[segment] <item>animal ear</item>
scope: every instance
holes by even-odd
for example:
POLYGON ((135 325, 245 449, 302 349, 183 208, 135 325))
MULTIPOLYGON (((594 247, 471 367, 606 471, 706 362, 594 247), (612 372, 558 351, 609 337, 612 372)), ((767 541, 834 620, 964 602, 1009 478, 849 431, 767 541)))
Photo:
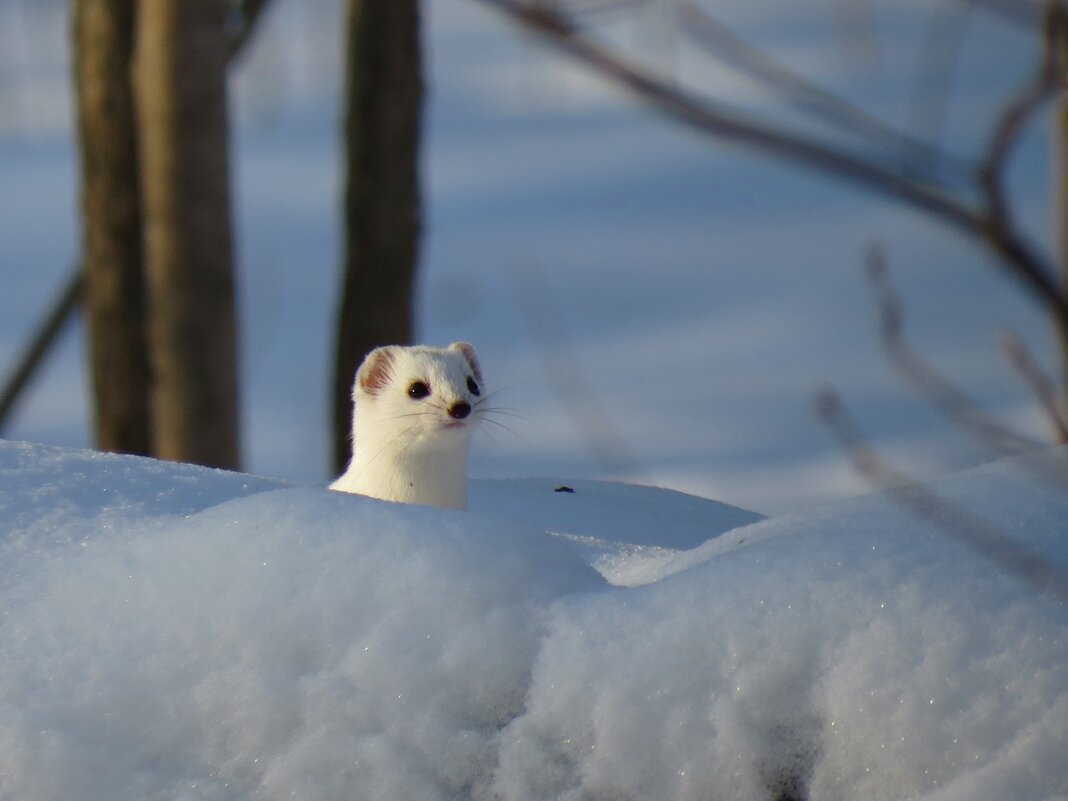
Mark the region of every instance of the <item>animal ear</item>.
POLYGON ((473 376, 478 382, 482 383, 482 377, 479 365, 473 345, 467 342, 455 342, 449 345, 449 349, 461 352, 473 372, 473 376))
POLYGON ((376 395, 389 384, 391 378, 396 356, 397 346, 384 346, 372 350, 364 359, 357 371, 355 388, 363 391, 371 395, 376 395))

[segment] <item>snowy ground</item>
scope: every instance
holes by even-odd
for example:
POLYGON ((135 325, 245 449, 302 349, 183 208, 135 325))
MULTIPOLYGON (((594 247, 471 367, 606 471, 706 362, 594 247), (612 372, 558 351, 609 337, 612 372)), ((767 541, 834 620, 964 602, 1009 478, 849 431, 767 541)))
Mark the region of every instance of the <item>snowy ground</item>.
MULTIPOLYGON (((891 799, 1052 801, 1068 799, 1068 619, 1064 602, 1044 596, 881 497, 856 499, 771 519, 671 491, 583 481, 476 482, 469 513, 410 507, 195 467, 0 441, 0 798, 66 801, 334 799, 723 799, 747 801, 891 799)), ((1063 570, 1068 570, 1064 449, 1021 462, 994 464, 938 481, 932 488, 1063 570)))
MULTIPOLYGON (((460 338, 476 342, 489 384, 535 423, 515 422, 517 435, 476 441, 473 471, 494 478, 545 474, 641 480, 768 512, 802 508, 864 489, 811 412, 813 390, 832 381, 883 450, 917 475, 931 475, 990 458, 907 391, 886 365, 873 332, 872 299, 860 269, 865 242, 882 239, 905 297, 910 332, 927 355, 992 413, 1044 435, 1026 392, 999 361, 995 344, 1000 328, 1019 330, 1047 365, 1054 364, 1046 321, 975 248, 916 214, 805 172, 679 130, 551 55, 472 0, 436 0, 425 5, 429 96, 424 165, 427 223, 419 303, 419 339, 439 345, 460 338), (607 449, 590 440, 591 418, 617 432, 607 449), (560 366, 571 362, 583 385, 560 380, 560 366)), ((242 292, 245 466, 259 474, 323 485, 328 481, 325 392, 339 242, 339 0, 275 0, 235 83, 235 190, 242 292)), ((821 1, 708 3, 735 31, 873 112, 925 135, 938 131, 928 110, 943 72, 933 60, 949 49, 936 35, 965 31, 945 116, 945 140, 957 151, 977 153, 991 117, 1031 70, 1035 37, 982 11, 984 3, 875 2, 868 38, 841 35, 842 3, 821 1)), ((0 271, 0 367, 9 365, 78 253, 74 157, 71 144, 65 0, 0 0, 0 271)), ((702 55, 682 36, 667 0, 635 18, 622 16, 611 32, 626 49, 703 92, 771 115, 777 104, 702 55)), ((37 383, 5 436, 83 447, 90 443, 80 329, 37 383)), ((1048 240, 1048 136, 1041 120, 1013 158, 1009 182, 1020 218, 1039 241, 1048 240)))

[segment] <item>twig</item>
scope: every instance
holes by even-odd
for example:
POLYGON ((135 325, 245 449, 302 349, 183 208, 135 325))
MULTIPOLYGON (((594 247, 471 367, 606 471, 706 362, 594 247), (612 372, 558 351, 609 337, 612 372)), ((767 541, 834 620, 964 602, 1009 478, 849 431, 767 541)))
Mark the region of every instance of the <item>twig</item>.
POLYGON ((748 44, 694 3, 685 3, 681 9, 684 28, 706 53, 720 59, 753 78, 794 105, 829 122, 900 151, 900 161, 921 172, 935 166, 951 169, 955 177, 961 178, 971 171, 963 162, 938 148, 895 129, 825 89, 803 78, 763 51, 748 44))
POLYGON ((41 323, 26 349, 7 378, 0 400, 0 433, 6 428, 9 416, 19 397, 30 381, 43 359, 62 330, 69 317, 80 304, 84 287, 84 273, 80 268, 71 272, 47 317, 41 323))
POLYGON ((946 535, 994 563, 999 569, 1024 581, 1039 590, 1051 593, 1062 601, 1068 601, 1068 573, 1049 559, 1018 543, 990 524, 917 483, 908 481, 904 475, 887 466, 864 437, 832 389, 826 388, 817 393, 817 415, 833 432, 845 450, 857 472, 877 488, 884 491, 919 517, 926 520, 946 535))
POLYGON ((573 15, 594 16, 607 14, 620 11, 624 11, 649 4, 650 0, 571 0, 570 2, 560 3, 561 7, 566 6, 568 11, 573 15))
POLYGON ((987 198, 991 218, 1007 228, 1009 214, 1004 195, 1004 173, 1010 156, 1022 132, 1040 108, 1058 90, 1059 76, 1057 66, 1056 43, 1068 20, 1064 9, 1058 2, 1048 2, 1042 28, 1043 53, 1033 77, 1006 106, 996 123, 988 146, 986 156, 979 168, 979 179, 987 198))
POLYGON ((1060 404, 1052 380, 1036 362, 1019 338, 1009 332, 1002 335, 1001 349, 1010 364, 1019 374, 1028 385, 1036 399, 1045 412, 1053 430, 1055 441, 1060 444, 1068 444, 1068 422, 1060 404))
POLYGON ((899 297, 887 277, 884 255, 881 248, 874 246, 868 250, 867 271, 876 295, 881 341, 890 361, 905 380, 926 397, 947 417, 967 429, 988 447, 1003 455, 1027 453, 1042 448, 1045 444, 1019 434, 984 413, 959 389, 950 382, 906 344, 902 336, 903 314, 899 297))
POLYGON ((523 269, 513 269, 508 272, 515 284, 517 302, 527 320, 539 348, 550 384, 572 422, 573 428, 585 444, 587 450, 602 468, 640 482, 649 480, 647 473, 590 385, 567 340, 566 327, 542 271, 535 265, 528 265, 523 269))
POLYGON ((969 22, 976 0, 962 0, 963 13, 953 13, 962 9, 943 5, 932 10, 923 35, 924 45, 921 49, 915 73, 912 80, 911 129, 925 131, 927 137, 937 147, 944 137, 950 96, 969 22))
POLYGON ((982 240, 1002 257, 1006 269, 1034 296, 1047 307, 1060 326, 1068 330, 1068 303, 1056 282, 1048 262, 1024 240, 1007 219, 992 218, 988 210, 977 210, 936 183, 901 175, 899 171, 825 143, 762 124, 713 101, 692 96, 636 68, 579 33, 566 18, 550 10, 527 6, 516 0, 479 0, 544 38, 549 43, 601 73, 657 110, 703 133, 726 139, 831 174, 928 212, 966 234, 982 240))

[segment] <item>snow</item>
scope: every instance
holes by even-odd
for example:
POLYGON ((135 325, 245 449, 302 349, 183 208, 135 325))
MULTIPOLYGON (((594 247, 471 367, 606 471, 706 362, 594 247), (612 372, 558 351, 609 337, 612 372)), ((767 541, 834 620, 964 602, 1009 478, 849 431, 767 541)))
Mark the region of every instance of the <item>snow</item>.
MULTIPOLYGON (((891 799, 1068 799, 1068 632, 1064 603, 1040 593, 881 495, 872 495, 767 519, 730 506, 665 490, 604 482, 545 479, 474 482, 470 512, 405 506, 221 471, 21 443, 0 443, 0 798, 23 799, 458 799, 891 799)), ((1021 460, 995 463, 933 482, 930 489, 1067 571, 1065 448, 1021 460)))
POLYGON ((472 481, 470 510, 524 521, 572 543, 611 584, 631 586, 646 583, 661 576, 663 567, 677 558, 680 550, 692 548, 719 534, 762 519, 761 515, 722 503, 661 488, 588 480, 570 480, 564 482, 544 478, 481 480, 472 481))

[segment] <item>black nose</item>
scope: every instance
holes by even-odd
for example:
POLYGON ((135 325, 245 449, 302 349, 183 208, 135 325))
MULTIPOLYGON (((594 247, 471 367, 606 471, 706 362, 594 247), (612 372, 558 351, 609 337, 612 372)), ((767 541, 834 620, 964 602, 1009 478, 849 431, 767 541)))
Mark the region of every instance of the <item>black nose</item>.
POLYGON ((449 416, 457 420, 465 419, 470 414, 471 410, 470 404, 464 401, 456 403, 449 407, 448 412, 449 416))

